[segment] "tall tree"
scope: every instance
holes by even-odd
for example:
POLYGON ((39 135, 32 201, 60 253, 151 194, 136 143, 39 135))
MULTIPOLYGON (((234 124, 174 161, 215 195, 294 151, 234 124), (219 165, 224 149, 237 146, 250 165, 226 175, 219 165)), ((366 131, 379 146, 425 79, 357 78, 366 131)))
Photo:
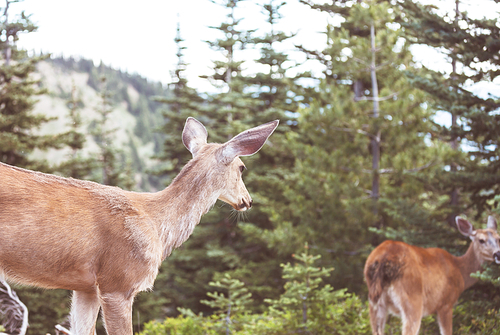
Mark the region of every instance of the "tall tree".
POLYGON ((230 138, 235 134, 247 128, 245 122, 251 112, 250 110, 255 103, 250 93, 244 90, 249 86, 243 74, 244 64, 242 53, 247 47, 255 30, 246 30, 241 28, 242 19, 236 16, 237 5, 246 0, 218 0, 213 2, 221 7, 227 13, 226 20, 219 25, 210 27, 219 37, 207 42, 210 47, 222 56, 219 60, 213 61, 212 74, 207 76, 202 76, 210 81, 218 92, 209 95, 207 100, 208 104, 204 113, 212 122, 213 135, 212 140, 223 142, 230 138))
MULTIPOLYGON (((500 179, 498 172, 500 167, 500 116, 497 111, 500 106, 500 97, 487 92, 477 93, 475 84, 482 83, 484 87, 491 87, 490 83, 500 75, 500 60, 498 56, 500 49, 500 29, 497 17, 489 18, 473 18, 467 12, 461 11, 462 1, 456 0, 453 9, 449 12, 437 6, 424 6, 416 2, 401 1, 400 4, 407 14, 402 23, 408 37, 413 43, 424 44, 441 52, 450 65, 447 70, 424 68, 423 73, 412 78, 413 84, 428 92, 432 103, 436 109, 448 112, 453 116, 450 127, 443 126, 436 136, 449 143, 456 151, 446 159, 449 168, 442 171, 433 178, 434 187, 449 194, 449 201, 442 205, 452 208, 443 208, 442 212, 451 223, 455 215, 465 212, 469 217, 475 217, 478 222, 484 223, 490 211, 498 212, 499 205, 500 179)), ((477 305, 498 309, 499 302, 485 297, 494 296, 499 288, 485 282, 481 282, 465 293, 465 299, 470 299, 477 305)), ((499 282, 500 273, 495 266, 482 274, 481 278, 494 284, 499 282)), ((477 313, 482 312, 478 307, 469 311, 473 319, 477 313)), ((450 245, 450 238, 444 237, 438 241, 450 245)), ((489 1, 490 6, 499 6, 497 1, 489 1)), ((454 243, 454 249, 459 249, 458 243, 454 243)), ((435 242, 439 238, 431 237, 435 242)))
POLYGON ((184 165, 190 158, 190 154, 182 144, 179 137, 182 132, 187 117, 199 117, 201 106, 204 100, 194 88, 190 87, 184 73, 188 65, 184 60, 184 51, 186 48, 183 44, 184 40, 181 35, 181 28, 178 22, 176 36, 174 40, 177 46, 177 64, 175 69, 172 74, 172 81, 170 85, 170 91, 173 96, 165 97, 157 97, 156 100, 168 106, 163 112, 165 122, 160 131, 166 135, 162 152, 158 158, 166 162, 166 166, 156 173, 168 174, 169 178, 169 182, 174 178, 184 165))
POLYGON ((449 142, 457 152, 448 159, 449 171, 444 171, 436 183, 449 192, 451 208, 447 211, 449 222, 454 225, 453 217, 471 207, 478 218, 484 211, 494 208, 494 195, 498 193, 500 182, 497 172, 500 162, 498 154, 498 126, 500 118, 496 111, 500 105, 499 97, 473 94, 474 83, 493 81, 500 73, 498 69, 500 62, 498 58, 500 29, 498 25, 498 19, 472 18, 466 12, 460 11, 460 1, 456 0, 453 11, 443 14, 443 10, 435 6, 424 6, 416 2, 408 1, 400 3, 407 14, 407 19, 402 22, 407 35, 413 43, 423 44, 441 51, 450 64, 449 71, 436 70, 424 68, 424 75, 414 77, 412 82, 423 90, 429 92, 436 109, 449 112, 452 120, 450 127, 443 126, 439 136, 444 140, 449 142), (458 197, 461 192, 465 193, 460 202, 458 197))
POLYGON ((10 5, 19 1, 6 0, 6 5, 3 11, 0 27, 0 53, 3 59, 0 69, 0 126, 0 161, 16 166, 45 171, 50 171, 49 164, 45 161, 32 159, 29 155, 36 149, 59 148, 65 144, 66 136, 47 136, 37 135, 36 131, 43 124, 52 119, 42 115, 33 113, 33 108, 36 102, 36 96, 46 92, 38 86, 39 81, 32 78, 37 63, 47 56, 31 56, 24 50, 18 48, 16 43, 19 39, 22 33, 34 32, 37 28, 24 12, 14 19, 9 14, 10 5))
POLYGON ((73 81, 70 99, 68 100, 67 105, 69 109, 68 116, 69 121, 67 125, 70 129, 67 133, 68 137, 68 144, 70 151, 67 156, 67 159, 55 169, 64 176, 79 179, 88 179, 92 171, 95 167, 95 160, 90 157, 83 157, 82 150, 86 141, 85 134, 81 133, 82 121, 80 110, 83 103, 78 96, 77 89, 73 81))
MULTIPOLYGON (((215 61, 212 74, 204 77, 221 90, 216 94, 205 94, 205 99, 200 98, 196 92, 188 86, 183 76, 185 65, 182 59, 183 49, 180 36, 175 39, 178 45, 178 61, 177 70, 174 76, 174 96, 161 100, 169 104, 170 111, 165 114, 166 122, 164 130, 170 132, 169 147, 165 146, 165 153, 162 158, 166 160, 167 167, 172 178, 191 156, 181 143, 180 136, 186 116, 196 116, 210 129, 208 141, 221 143, 246 128, 242 122, 248 111, 246 105, 250 99, 248 95, 243 93, 239 80, 242 62, 236 60, 236 52, 247 43, 248 32, 239 29, 240 20, 235 18, 235 7, 240 1, 228 0, 217 3, 227 12, 226 21, 217 27, 211 27, 222 37, 208 42, 210 46, 223 54, 224 61, 215 61), (176 94, 183 97, 176 99, 176 94)), ((169 292, 164 296, 171 299, 173 306, 189 307, 195 311, 209 311, 208 307, 200 303, 209 287, 209 283, 216 272, 223 272, 239 263, 239 257, 234 251, 234 245, 239 242, 235 238, 235 227, 229 217, 227 207, 216 206, 212 211, 205 215, 194 233, 181 249, 174 252, 166 261, 162 269, 165 274, 165 284, 169 292)))
POLYGON ((337 285, 358 291, 363 289, 362 270, 367 250, 377 243, 368 229, 374 226, 392 232, 395 228, 420 229, 415 223, 426 221, 432 213, 428 208, 429 203, 438 202, 440 194, 433 193, 423 181, 423 176, 435 173, 442 165, 438 157, 445 148, 428 136, 434 129, 434 124, 430 121, 433 111, 424 107, 425 95, 410 85, 403 69, 411 70, 414 64, 408 43, 401 39, 402 32, 396 23, 398 10, 385 1, 340 1, 333 4, 310 5, 315 8, 343 18, 338 26, 329 25, 326 32, 327 48, 319 52, 303 50, 323 64, 324 70, 318 85, 305 101, 306 105, 300 112, 297 135, 290 138, 289 146, 296 158, 294 172, 287 177, 285 194, 289 202, 288 209, 276 217, 275 240, 285 251, 307 241, 323 255, 322 261, 337 268, 331 280, 337 285))
POLYGON ((100 183, 107 185, 118 186, 127 189, 131 189, 135 184, 129 163, 126 158, 122 150, 118 149, 113 143, 117 129, 111 122, 110 115, 113 111, 110 101, 110 93, 106 86, 106 79, 103 75, 101 78, 101 93, 100 91, 101 101, 100 106, 96 107, 96 111, 99 113, 100 119, 95 120, 93 128, 91 132, 100 150, 99 154, 98 165, 99 172, 97 173, 100 179, 100 183))
MULTIPOLYGON (((204 77, 216 86, 217 93, 208 94, 202 105, 183 103, 184 99, 168 98, 163 101, 170 102, 169 122, 179 122, 165 125, 171 129, 178 127, 178 131, 172 132, 172 143, 179 145, 179 136, 186 114, 179 119, 172 117, 177 106, 184 113, 195 112, 205 124, 210 126, 209 141, 222 142, 239 131, 252 126, 275 119, 280 119, 281 123, 273 137, 271 146, 251 157, 243 159, 248 168, 244 178, 256 204, 248 217, 232 217, 227 208, 218 206, 205 216, 197 229, 181 250, 176 251, 167 259, 164 273, 170 278, 165 283, 170 287, 168 296, 174 305, 188 307, 196 311, 208 311, 207 307, 198 303, 208 289, 208 283, 212 280, 220 280, 223 272, 229 272, 232 277, 246 282, 255 299, 253 308, 262 303, 264 297, 277 294, 276 289, 281 281, 278 259, 261 236, 262 231, 271 227, 269 217, 273 213, 265 211, 264 207, 282 197, 281 189, 286 171, 294 161, 282 145, 285 141, 285 133, 291 129, 289 111, 295 111, 297 102, 289 94, 296 78, 288 78, 287 58, 286 51, 277 51, 281 43, 290 37, 276 29, 276 23, 279 19, 279 6, 273 0, 263 9, 268 22, 260 37, 253 37, 253 30, 245 31, 240 28, 241 20, 236 18, 238 1, 218 2, 227 13, 226 21, 213 29, 221 36, 208 44, 223 55, 224 61, 215 61, 212 75, 204 77), (242 75, 246 64, 241 60, 243 51, 247 46, 263 47, 260 58, 256 60, 264 70, 256 74, 242 75)), ((176 79, 176 84, 185 89, 184 81, 176 79)), ((186 157, 187 150, 180 148, 180 152, 186 157)), ((173 154, 178 150, 172 146, 173 154)))

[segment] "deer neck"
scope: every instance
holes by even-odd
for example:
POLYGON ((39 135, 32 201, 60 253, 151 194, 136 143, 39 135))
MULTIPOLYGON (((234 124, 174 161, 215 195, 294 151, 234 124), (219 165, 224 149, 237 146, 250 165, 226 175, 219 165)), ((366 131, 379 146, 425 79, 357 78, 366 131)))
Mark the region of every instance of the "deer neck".
POLYGON ((157 221, 159 236, 163 246, 163 259, 170 255, 173 249, 178 247, 189 238, 195 227, 200 221, 202 215, 208 212, 215 203, 220 194, 222 187, 213 182, 215 173, 211 171, 203 173, 198 170, 192 160, 184 168, 168 187, 158 194, 157 207, 159 209, 159 216, 157 221))
POLYGON ((483 261, 479 259, 474 251, 473 243, 471 243, 466 253, 460 257, 456 257, 456 261, 462 275, 464 283, 464 290, 470 287, 479 280, 470 276, 471 274, 481 270, 482 268, 483 261))

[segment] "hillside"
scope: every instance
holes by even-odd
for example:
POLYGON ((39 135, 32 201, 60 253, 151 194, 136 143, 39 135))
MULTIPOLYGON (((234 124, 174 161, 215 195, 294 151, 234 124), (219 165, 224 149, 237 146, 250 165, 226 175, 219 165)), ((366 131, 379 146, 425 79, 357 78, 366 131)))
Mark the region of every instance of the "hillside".
MULTIPOLYGON (((104 88, 109 95, 112 111, 109 118, 111 126, 117 129, 114 139, 113 145, 123 150, 122 159, 130 165, 136 182, 136 190, 149 191, 164 187, 159 177, 151 176, 151 171, 157 167, 158 163, 153 157, 161 150, 164 137, 156 129, 164 123, 161 111, 167 107, 163 104, 158 103, 154 100, 154 96, 167 96, 170 92, 159 83, 150 82, 139 75, 124 73, 101 64, 97 66, 91 61, 83 59, 75 59, 53 58, 43 61, 38 64, 37 72, 43 88, 47 89, 47 94, 38 97, 34 112, 54 117, 54 120, 43 125, 39 132, 43 134, 54 134, 69 130, 70 125, 69 110, 69 103, 72 96, 72 89, 78 103, 78 110, 82 119, 82 124, 79 131, 85 135, 86 141, 81 153, 85 157, 93 157, 97 155, 98 149, 95 139, 90 132, 96 121, 100 117, 97 111, 102 105, 101 93, 104 88), (105 88, 100 80, 105 77, 105 88)), ((68 156, 71 151, 67 148, 59 150, 38 151, 33 154, 46 159, 53 165, 63 162, 68 156)))

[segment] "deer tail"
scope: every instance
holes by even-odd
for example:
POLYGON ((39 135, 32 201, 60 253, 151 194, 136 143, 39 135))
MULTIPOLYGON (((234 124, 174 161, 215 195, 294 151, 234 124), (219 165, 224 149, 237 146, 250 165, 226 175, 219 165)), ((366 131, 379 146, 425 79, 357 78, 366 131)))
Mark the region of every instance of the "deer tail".
MULTIPOLYGON (((365 277, 368 287, 369 292, 368 297, 372 303, 376 304, 385 290, 396 280, 402 275, 403 262, 401 258, 401 254, 389 252, 386 251, 372 259, 369 258, 365 266, 365 277)), ((378 248, 371 253, 374 254, 378 248)))

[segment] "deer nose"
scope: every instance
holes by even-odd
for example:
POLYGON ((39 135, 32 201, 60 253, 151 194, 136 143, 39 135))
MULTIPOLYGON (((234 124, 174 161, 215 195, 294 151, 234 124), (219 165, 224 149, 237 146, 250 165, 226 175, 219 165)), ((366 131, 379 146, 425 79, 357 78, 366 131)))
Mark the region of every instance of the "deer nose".
POLYGON ((496 264, 500 264, 500 251, 495 253, 494 254, 493 256, 496 264))
POLYGON ((251 208, 253 201, 251 198, 248 203, 243 199, 242 198, 242 202, 239 204, 239 208, 242 209, 246 208, 247 209, 251 208))

